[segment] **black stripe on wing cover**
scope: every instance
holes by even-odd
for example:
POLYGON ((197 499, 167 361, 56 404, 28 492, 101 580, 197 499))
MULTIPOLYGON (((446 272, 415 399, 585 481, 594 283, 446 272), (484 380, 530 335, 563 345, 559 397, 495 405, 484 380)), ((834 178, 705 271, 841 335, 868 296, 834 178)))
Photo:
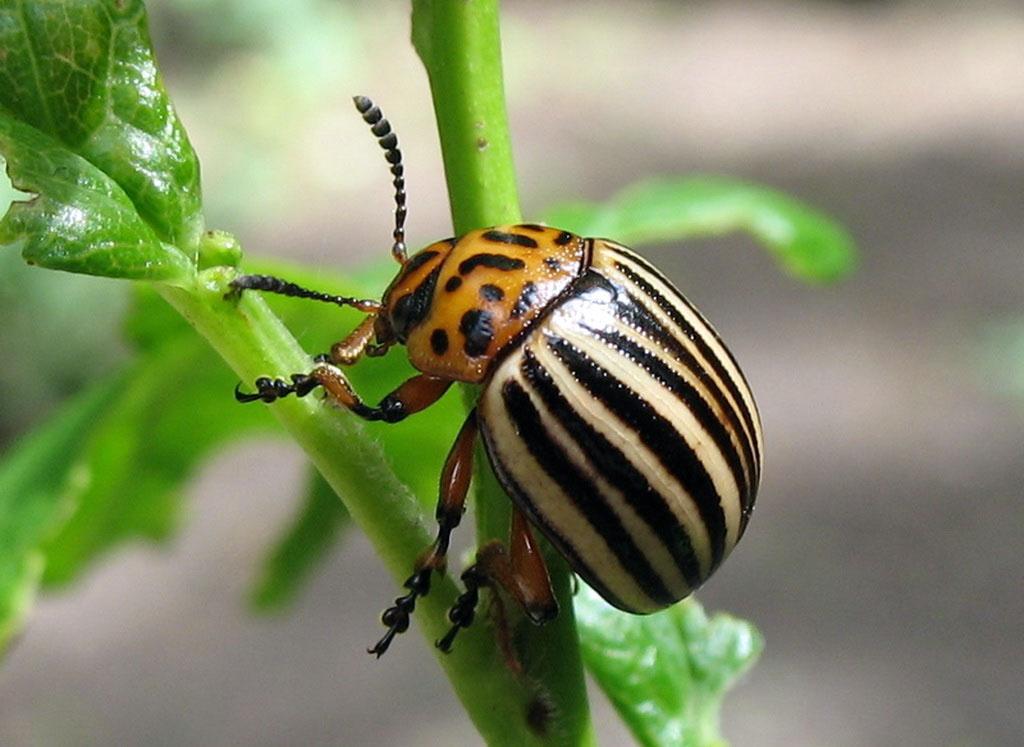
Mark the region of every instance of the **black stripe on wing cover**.
POLYGON ((710 538, 712 556, 706 577, 719 565, 724 556, 726 537, 726 522, 719 495, 703 463, 671 422, 660 414, 639 394, 599 365, 582 351, 563 338, 549 336, 546 343, 567 367, 580 384, 599 400, 627 426, 633 430, 637 436, 658 458, 663 468, 686 489, 693 499, 710 538))
MULTIPOLYGON (((645 595, 658 604, 667 605, 676 601, 614 513, 591 481, 576 468, 560 444, 555 441, 541 420, 540 414, 527 393, 519 383, 511 379, 502 386, 502 396, 507 414, 528 451, 546 473, 573 502, 575 506, 607 544, 609 548, 645 595)), ((527 493, 526 498, 533 503, 527 493)))
POLYGON ((669 500, 653 488, 642 472, 580 413, 563 395, 551 375, 528 348, 524 354, 521 366, 522 373, 552 415, 574 440, 588 460, 607 482, 621 492, 626 502, 648 526, 665 547, 691 589, 699 585, 701 581, 700 566, 686 531, 670 508, 669 500))

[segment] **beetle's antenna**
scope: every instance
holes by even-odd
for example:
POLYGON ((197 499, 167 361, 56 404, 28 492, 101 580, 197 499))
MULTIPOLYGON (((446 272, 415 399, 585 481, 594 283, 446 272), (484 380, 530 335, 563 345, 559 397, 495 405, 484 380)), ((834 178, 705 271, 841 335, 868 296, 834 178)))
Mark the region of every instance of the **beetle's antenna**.
POLYGON ((394 242, 391 255, 401 264, 405 264, 407 257, 406 253, 404 225, 407 212, 405 186, 401 152, 398 146, 397 137, 388 121, 383 115, 379 107, 370 99, 364 96, 355 96, 353 100, 356 107, 384 150, 386 159, 390 166, 395 192, 395 227, 393 233, 394 242))

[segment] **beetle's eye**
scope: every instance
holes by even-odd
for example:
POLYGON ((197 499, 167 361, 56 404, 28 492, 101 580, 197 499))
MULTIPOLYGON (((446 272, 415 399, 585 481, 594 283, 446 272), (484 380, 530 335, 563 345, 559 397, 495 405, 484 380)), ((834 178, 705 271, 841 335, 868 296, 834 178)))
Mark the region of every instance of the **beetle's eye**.
POLYGON ((440 269, 439 265, 411 292, 401 296, 394 304, 389 315, 391 325, 397 338, 400 342, 405 343, 410 332, 427 317, 440 269))
POLYGON ((399 340, 404 342, 408 335, 410 324, 410 320, 411 308, 414 294, 409 293, 404 295, 395 302, 390 315, 390 322, 399 340))

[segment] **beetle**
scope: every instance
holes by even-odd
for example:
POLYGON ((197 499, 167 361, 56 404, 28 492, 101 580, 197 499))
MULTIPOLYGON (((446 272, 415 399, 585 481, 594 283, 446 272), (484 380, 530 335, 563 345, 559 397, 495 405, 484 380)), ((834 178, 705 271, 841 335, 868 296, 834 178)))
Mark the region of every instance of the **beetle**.
POLYGON ((482 587, 501 588, 537 624, 551 620, 559 610, 534 533, 537 529, 565 558, 574 571, 612 605, 630 613, 649 614, 681 600, 707 580, 742 537, 754 506, 762 467, 762 431, 756 404, 736 361, 708 322, 660 271, 622 244, 531 223, 481 229, 434 243, 408 257, 405 245, 406 196, 401 152, 391 125, 371 99, 358 95, 353 102, 382 147, 392 175, 396 204, 392 254, 401 267, 380 301, 328 295, 271 276, 240 275, 231 282, 233 293, 255 290, 328 302, 365 312, 364 320, 306 373, 256 380, 254 392, 235 391, 239 402, 271 402, 292 394, 301 397, 322 386, 328 399, 366 420, 397 422, 436 403, 454 382, 480 385, 479 399, 460 429, 441 471, 435 540, 418 559, 401 595, 381 616, 387 631, 369 651, 379 657, 408 626, 417 600, 429 592, 432 572, 443 572, 451 535, 464 511, 475 445, 479 437, 496 476, 514 504, 508 545, 491 540, 461 576, 465 589, 449 612, 451 630, 435 644, 447 653, 460 629, 471 625, 482 587), (372 407, 352 389, 342 369, 365 356, 380 356, 403 344, 417 373, 372 407))

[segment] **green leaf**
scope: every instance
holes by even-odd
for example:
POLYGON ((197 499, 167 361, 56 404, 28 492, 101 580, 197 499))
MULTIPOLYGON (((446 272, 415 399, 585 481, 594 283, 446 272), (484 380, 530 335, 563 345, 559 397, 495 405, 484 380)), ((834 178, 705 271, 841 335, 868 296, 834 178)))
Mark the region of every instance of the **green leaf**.
POLYGON ((288 528, 265 561, 261 575, 251 592, 252 605, 259 611, 275 611, 286 607, 295 597, 303 584, 337 541, 340 534, 350 523, 350 517, 339 498, 318 472, 312 469, 304 502, 292 525, 288 528))
POLYGON ((852 239, 838 224, 800 201, 772 189, 721 177, 702 176, 682 178, 649 180, 631 186, 605 203, 576 202, 557 206, 544 215, 548 223, 588 236, 599 236, 630 244, 720 235, 744 230, 767 246, 786 269, 804 281, 823 282, 837 279, 855 269, 857 258, 852 239))
POLYGON ((139 214, 160 240, 191 249, 202 233, 199 163, 164 89, 152 51, 143 0, 79 0, 75 2, 0 0, 0 102, 15 118, 52 137, 94 165, 121 186, 139 214))
POLYGON ((675 745, 682 747, 720 747, 726 744, 719 732, 719 708, 726 691, 755 662, 763 648, 763 638, 751 624, 723 613, 708 618, 699 603, 691 597, 662 612, 647 616, 629 615, 613 608, 582 583, 574 602, 585 664, 641 744, 652 746, 675 745))
POLYGON ((39 548, 72 509, 74 486, 90 479, 88 472, 74 467, 81 442, 115 396, 119 382, 112 380, 95 386, 73 400, 43 426, 14 446, 0 465, 0 650, 18 630, 31 602, 42 566, 42 558, 39 548))
POLYGON ((0 558, 0 658, 22 627, 33 604, 40 580, 44 561, 41 552, 33 549, 26 552, 19 558, 15 556, 5 560, 0 558))
POLYGON ((120 370, 127 355, 118 330, 132 283, 112 283, 106 279, 43 271, 27 266, 16 252, 0 252, 0 318, 4 323, 0 335, 0 391, 7 392, 0 410, 0 441, 26 431, 35 423, 39 422, 64 400, 83 389, 98 378, 120 370))
POLYGON ((182 505, 181 486, 195 468, 217 447, 232 439, 275 428, 272 419, 258 408, 240 408, 230 394, 236 379, 201 340, 191 335, 176 339, 138 360, 101 419, 97 420, 84 440, 80 468, 92 477, 71 493, 77 509, 59 531, 45 546, 46 560, 44 583, 61 584, 70 581, 93 559, 120 541, 137 536, 160 540, 179 524, 182 505))
POLYGON ((187 277, 192 271, 192 264, 188 257, 173 246, 161 242, 154 231, 136 212, 136 207, 118 184, 88 161, 72 152, 50 137, 0 111, 0 151, 6 158, 10 177, 18 188, 39 195, 31 200, 14 202, 0 223, 0 244, 20 246, 25 261, 54 269, 113 277, 150 280, 173 280, 187 277))

